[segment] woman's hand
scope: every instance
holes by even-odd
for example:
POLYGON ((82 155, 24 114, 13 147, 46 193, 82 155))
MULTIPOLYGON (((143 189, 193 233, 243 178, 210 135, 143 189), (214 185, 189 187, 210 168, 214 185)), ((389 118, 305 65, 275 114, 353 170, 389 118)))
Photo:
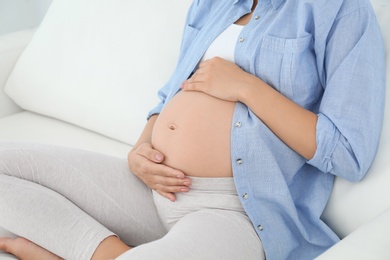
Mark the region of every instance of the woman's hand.
POLYGON ((186 177, 183 172, 180 171, 167 166, 163 164, 164 159, 164 155, 160 152, 154 149, 150 143, 143 143, 130 151, 128 155, 128 163, 130 170, 150 188, 157 191, 159 194, 169 199, 173 202, 177 199, 174 194, 176 192, 188 192, 192 181, 186 177))
POLYGON ((313 157, 317 148, 316 139, 316 133, 317 115, 309 110, 305 109, 287 98, 256 76, 246 72, 235 64, 218 57, 214 57, 201 63, 198 70, 189 79, 185 81, 181 87, 185 91, 198 91, 203 92, 217 98, 228 101, 240 102, 246 105, 259 118, 285 143, 294 150, 308 160, 313 157))
POLYGON ((200 91, 223 100, 236 102, 241 100, 241 91, 244 86, 253 82, 255 76, 252 75, 246 72, 234 63, 228 61, 218 57, 215 57, 200 63, 199 68, 192 76, 182 84, 181 88, 186 91, 200 91))

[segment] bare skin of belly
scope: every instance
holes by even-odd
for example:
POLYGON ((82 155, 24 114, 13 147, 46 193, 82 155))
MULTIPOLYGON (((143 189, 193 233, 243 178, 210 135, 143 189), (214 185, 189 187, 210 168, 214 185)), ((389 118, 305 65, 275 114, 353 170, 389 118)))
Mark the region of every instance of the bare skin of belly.
POLYGON ((230 134, 232 117, 234 110, 235 102, 224 101, 200 92, 182 91, 174 96, 168 105, 162 110, 155 123, 152 134, 152 143, 153 147, 161 152, 165 155, 165 159, 163 163, 173 168, 183 171, 187 176, 208 177, 231 177, 232 175, 230 152, 230 134))

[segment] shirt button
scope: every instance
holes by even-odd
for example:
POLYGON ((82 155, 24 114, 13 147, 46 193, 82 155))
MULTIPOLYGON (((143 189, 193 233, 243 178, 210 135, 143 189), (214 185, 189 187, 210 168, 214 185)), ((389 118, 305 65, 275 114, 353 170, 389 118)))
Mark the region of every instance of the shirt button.
POLYGON ((257 15, 253 18, 256 20, 259 20, 260 18, 261 17, 257 15))
POLYGON ((237 159, 236 162, 239 166, 240 165, 243 163, 243 160, 241 159, 237 159))
POLYGON ((242 42, 240 43, 244 42, 245 39, 242 37, 240 37, 239 40, 239 42, 242 42))
POLYGON ((240 127, 242 126, 242 123, 238 121, 238 122, 235 123, 235 127, 239 128, 240 127))
POLYGON ((263 225, 258 225, 257 227, 259 231, 263 231, 265 229, 261 226, 263 225))
POLYGON ((245 193, 241 196, 245 199, 248 199, 249 195, 248 197, 248 193, 245 193))

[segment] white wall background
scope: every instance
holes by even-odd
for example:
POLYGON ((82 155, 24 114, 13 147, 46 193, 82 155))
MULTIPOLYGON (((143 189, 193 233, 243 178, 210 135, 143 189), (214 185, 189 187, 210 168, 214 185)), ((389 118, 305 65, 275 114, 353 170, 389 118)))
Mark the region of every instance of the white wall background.
POLYGON ((33 28, 39 25, 41 21, 52 1, 53 0, 0 0, 0 35, 15 31, 26 29, 33 28))

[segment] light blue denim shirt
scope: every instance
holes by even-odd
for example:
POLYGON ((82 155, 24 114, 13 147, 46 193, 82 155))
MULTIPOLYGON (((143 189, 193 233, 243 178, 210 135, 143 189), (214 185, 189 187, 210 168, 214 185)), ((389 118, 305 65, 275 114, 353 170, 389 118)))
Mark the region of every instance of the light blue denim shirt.
MULTIPOLYGON (((317 149, 313 158, 308 161, 284 144, 245 104, 236 103, 231 129, 231 158, 235 182, 242 204, 262 242, 268 260, 293 259, 312 259, 340 240, 320 218, 331 192, 335 175, 351 181, 360 181, 369 169, 376 153, 383 119, 385 80, 384 47, 374 12, 368 0, 259 0, 251 20, 243 29, 236 43, 235 56, 236 63, 246 71, 257 76, 284 95, 301 106, 318 114, 316 133, 317 149)), ((192 74, 205 51, 219 34, 251 9, 252 0, 194 0, 187 17, 178 65, 169 81, 159 92, 161 102, 149 114, 159 113, 167 102, 177 93, 182 82, 192 74)))

